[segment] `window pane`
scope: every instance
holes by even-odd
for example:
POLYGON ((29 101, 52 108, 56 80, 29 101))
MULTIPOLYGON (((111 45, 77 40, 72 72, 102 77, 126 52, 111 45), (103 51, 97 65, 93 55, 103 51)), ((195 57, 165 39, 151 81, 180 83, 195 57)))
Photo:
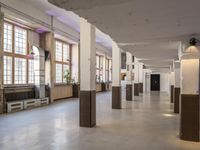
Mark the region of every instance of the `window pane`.
POLYGON ((15 27, 15 53, 18 54, 26 55, 27 44, 26 40, 27 42, 27 34, 26 30, 18 27, 15 27))
POLYGON ((109 70, 109 61, 110 60, 106 59, 106 70, 109 70))
POLYGON ((99 68, 99 56, 96 56, 96 68, 99 68))
POLYGON ((5 23, 4 24, 4 51, 8 52, 12 52, 12 25, 5 23))
POLYGON ((62 64, 56 64, 56 83, 62 83, 62 75, 63 77, 62 68, 62 64))
POLYGON ((64 62, 68 62, 70 59, 69 45, 67 44, 63 44, 63 60, 64 62))
POLYGON ((12 57, 6 56, 4 56, 4 84, 12 84, 12 57))
POLYGON ((22 58, 15 58, 15 73, 14 71, 15 75, 15 84, 26 84, 26 59, 22 58))
POLYGON ((31 60, 30 58, 28 66, 29 74, 29 83, 33 84, 34 82, 34 60, 31 60))
POLYGON ((101 56, 99 57, 100 61, 100 69, 103 69, 103 57, 101 56))
POLYGON ((112 79, 112 60, 110 58, 109 63, 109 81, 113 80, 112 79))
POLYGON ((96 82, 99 82, 100 81, 100 77, 99 72, 100 74, 99 70, 96 70, 96 82))
POLYGON ((62 61, 62 43, 58 41, 56 41, 56 51, 55 49, 56 57, 56 61, 62 61))
POLYGON ((105 79, 107 83, 109 80, 109 72, 110 71, 106 70, 106 77, 105 78, 107 79, 105 79))

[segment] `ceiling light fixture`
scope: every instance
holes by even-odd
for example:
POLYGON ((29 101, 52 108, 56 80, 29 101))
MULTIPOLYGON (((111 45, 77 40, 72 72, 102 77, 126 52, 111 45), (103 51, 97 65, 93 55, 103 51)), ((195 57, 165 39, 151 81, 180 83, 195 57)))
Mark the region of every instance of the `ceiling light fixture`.
POLYGON ((200 45, 200 40, 197 39, 193 37, 194 38, 191 38, 189 42, 190 46, 196 46, 197 44, 200 45))

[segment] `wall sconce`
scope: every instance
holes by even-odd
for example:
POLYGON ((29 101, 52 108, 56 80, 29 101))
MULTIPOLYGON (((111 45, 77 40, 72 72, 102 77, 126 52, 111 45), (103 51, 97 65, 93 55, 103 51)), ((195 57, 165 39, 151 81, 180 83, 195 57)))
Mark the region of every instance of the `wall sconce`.
POLYGON ((197 46, 198 43, 200 46, 200 41, 197 39, 193 37, 194 38, 191 38, 189 42, 190 46, 197 46))
POLYGON ((197 39, 193 37, 193 38, 190 39, 188 45, 189 43, 189 47, 187 48, 183 51, 182 52, 182 58, 187 59, 194 59, 195 57, 195 59, 200 57, 199 48, 200 44, 200 40, 197 39))

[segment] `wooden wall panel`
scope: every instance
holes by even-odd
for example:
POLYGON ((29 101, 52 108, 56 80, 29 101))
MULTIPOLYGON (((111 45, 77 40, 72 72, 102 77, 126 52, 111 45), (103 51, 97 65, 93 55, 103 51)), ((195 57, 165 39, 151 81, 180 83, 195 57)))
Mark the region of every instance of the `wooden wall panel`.
POLYGON ((53 95, 53 99, 56 100, 61 99, 68 98, 73 96, 73 89, 72 85, 55 85, 53 90, 52 91, 53 95))
POLYGON ((102 89, 101 85, 102 87, 101 83, 97 83, 96 86, 96 92, 101 92, 102 90, 102 89))

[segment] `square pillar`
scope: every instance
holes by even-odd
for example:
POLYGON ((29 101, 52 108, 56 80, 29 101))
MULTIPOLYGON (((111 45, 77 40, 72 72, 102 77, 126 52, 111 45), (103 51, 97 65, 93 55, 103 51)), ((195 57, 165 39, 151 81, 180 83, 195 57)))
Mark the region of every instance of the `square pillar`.
POLYGON ((134 96, 139 96, 139 64, 135 58, 134 67, 134 96))
POLYGON ((80 127, 88 127, 90 128, 95 126, 96 124, 96 73, 96 59, 95 38, 95 27, 89 23, 85 19, 81 18, 80 21, 80 127))
POLYGON ((138 86, 139 89, 139 93, 143 93, 143 68, 144 64, 142 63, 137 64, 140 66, 138 66, 139 68, 139 86, 138 84, 139 88, 138 86))
POLYGON ((132 82, 132 54, 128 52, 126 52, 126 100, 128 101, 132 101, 133 97, 133 93, 132 91, 133 87, 132 82))
POLYGON ((199 92, 199 59, 193 59, 189 58, 191 59, 182 59, 181 62, 181 87, 180 116, 180 138, 184 140, 193 141, 199 141, 200 139, 200 111, 199 92))
POLYGON ((3 30, 4 24, 3 26, 4 19, 4 15, 1 11, 0 14, 0 114, 4 113, 3 112, 4 101, 4 97, 3 94, 4 96, 3 89, 3 30))
POLYGON ((179 113, 179 106, 180 102, 179 104, 180 100, 180 62, 174 62, 174 64, 175 70, 174 68, 175 76, 175 80, 174 95, 174 99, 173 97, 174 103, 174 113, 179 113))
MULTIPOLYGON (((54 93, 55 75, 55 40, 54 33, 52 32, 45 32, 47 33, 42 33, 40 36, 40 47, 49 53, 49 57, 45 60, 43 56, 44 56, 44 54, 41 50, 41 54, 39 54, 38 53, 38 60, 42 60, 40 61, 38 61, 38 65, 41 64, 41 73, 37 72, 42 75, 40 79, 40 75, 37 76, 40 80, 42 84, 40 85, 43 86, 43 85, 44 81, 42 80, 45 80, 45 84, 48 85, 50 101, 52 103, 54 100, 54 93), (45 79, 43 79, 42 76, 45 75, 45 79), (39 55, 40 55, 42 56, 40 57, 39 55)), ((37 87, 37 91, 41 89, 37 87)), ((39 92, 38 91, 38 96, 39 96, 39 92)), ((43 90, 45 89, 42 87, 43 90)), ((40 96, 44 96, 42 95, 40 95, 40 96)))
POLYGON ((120 75, 121 71, 121 51, 117 44, 113 41, 112 46, 112 108, 115 109, 121 109, 121 79, 120 75))
POLYGON ((174 80, 175 76, 174 73, 175 75, 174 71, 175 70, 171 71, 170 76, 170 99, 171 103, 174 103, 174 80))

